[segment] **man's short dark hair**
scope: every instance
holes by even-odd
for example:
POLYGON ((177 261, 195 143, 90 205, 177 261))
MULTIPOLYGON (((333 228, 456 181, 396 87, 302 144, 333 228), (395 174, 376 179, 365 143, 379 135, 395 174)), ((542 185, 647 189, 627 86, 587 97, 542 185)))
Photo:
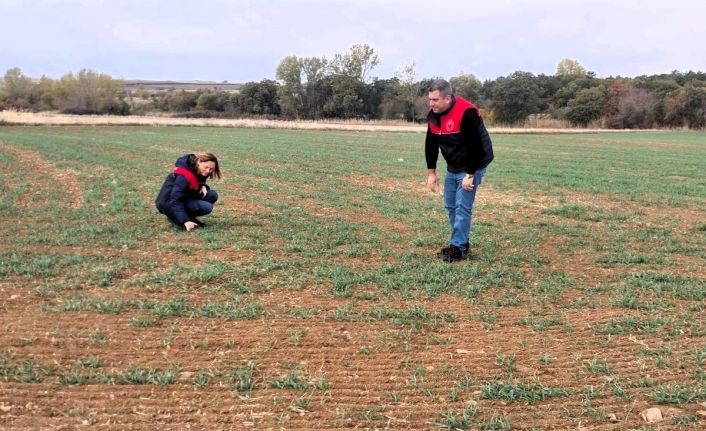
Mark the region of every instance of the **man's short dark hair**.
POLYGON ((439 91, 440 96, 452 95, 453 91, 450 83, 443 79, 438 79, 433 81, 429 88, 428 92, 439 91))

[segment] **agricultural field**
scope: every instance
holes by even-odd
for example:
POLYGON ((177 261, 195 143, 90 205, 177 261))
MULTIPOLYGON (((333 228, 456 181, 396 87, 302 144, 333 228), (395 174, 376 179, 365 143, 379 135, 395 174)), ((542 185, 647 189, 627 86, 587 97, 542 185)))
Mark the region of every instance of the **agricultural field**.
POLYGON ((689 430, 706 428, 706 134, 689 132, 493 135, 496 158, 479 190, 475 209, 471 259, 455 264, 442 263, 434 255, 446 243, 449 230, 440 196, 425 191, 424 135, 418 132, 324 131, 162 126, 0 126, 0 429, 212 430, 255 429, 689 430), (219 155, 225 178, 210 183, 221 197, 205 228, 188 233, 174 229, 152 204, 162 181, 178 156, 203 149, 219 155), (649 424, 640 413, 658 407, 664 419, 649 424))

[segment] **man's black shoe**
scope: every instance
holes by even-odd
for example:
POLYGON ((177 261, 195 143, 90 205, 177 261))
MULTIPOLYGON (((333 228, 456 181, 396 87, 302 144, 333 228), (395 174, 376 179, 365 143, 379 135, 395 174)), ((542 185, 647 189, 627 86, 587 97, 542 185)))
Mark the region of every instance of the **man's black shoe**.
POLYGON ((455 262, 463 260, 466 256, 466 252, 465 252, 460 248, 454 245, 450 245, 449 248, 448 254, 442 256, 442 260, 446 262, 455 262))
POLYGON ((451 249, 451 246, 446 246, 448 247, 443 247, 437 254, 436 256, 440 258, 443 258, 448 255, 451 249))

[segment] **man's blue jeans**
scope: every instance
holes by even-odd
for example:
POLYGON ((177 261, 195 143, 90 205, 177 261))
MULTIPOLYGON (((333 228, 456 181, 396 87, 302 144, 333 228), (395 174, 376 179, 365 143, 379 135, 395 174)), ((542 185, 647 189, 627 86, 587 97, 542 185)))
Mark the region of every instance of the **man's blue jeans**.
POLYGON ((218 199, 218 195, 215 190, 210 189, 207 193, 205 197, 201 199, 189 199, 185 201, 185 208, 190 218, 206 215, 211 213, 213 209, 213 205, 218 199))
POLYGON ((462 187, 463 178, 466 176, 466 172, 451 173, 447 171, 445 179, 444 192, 444 204, 447 211, 451 229, 451 235, 449 244, 459 247, 462 251, 468 251, 465 244, 469 242, 469 238, 471 231, 473 206, 477 190, 481 183, 486 170, 482 169, 477 171, 474 176, 473 189, 470 191, 465 191, 462 187))

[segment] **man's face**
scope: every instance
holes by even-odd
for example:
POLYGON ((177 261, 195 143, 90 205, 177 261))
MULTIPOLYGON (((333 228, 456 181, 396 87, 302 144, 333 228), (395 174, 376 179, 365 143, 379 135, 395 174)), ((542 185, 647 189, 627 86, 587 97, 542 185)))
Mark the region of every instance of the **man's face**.
POLYGON ((438 90, 428 92, 428 97, 430 109, 436 114, 443 112, 447 110, 451 103, 451 95, 442 96, 438 90))

